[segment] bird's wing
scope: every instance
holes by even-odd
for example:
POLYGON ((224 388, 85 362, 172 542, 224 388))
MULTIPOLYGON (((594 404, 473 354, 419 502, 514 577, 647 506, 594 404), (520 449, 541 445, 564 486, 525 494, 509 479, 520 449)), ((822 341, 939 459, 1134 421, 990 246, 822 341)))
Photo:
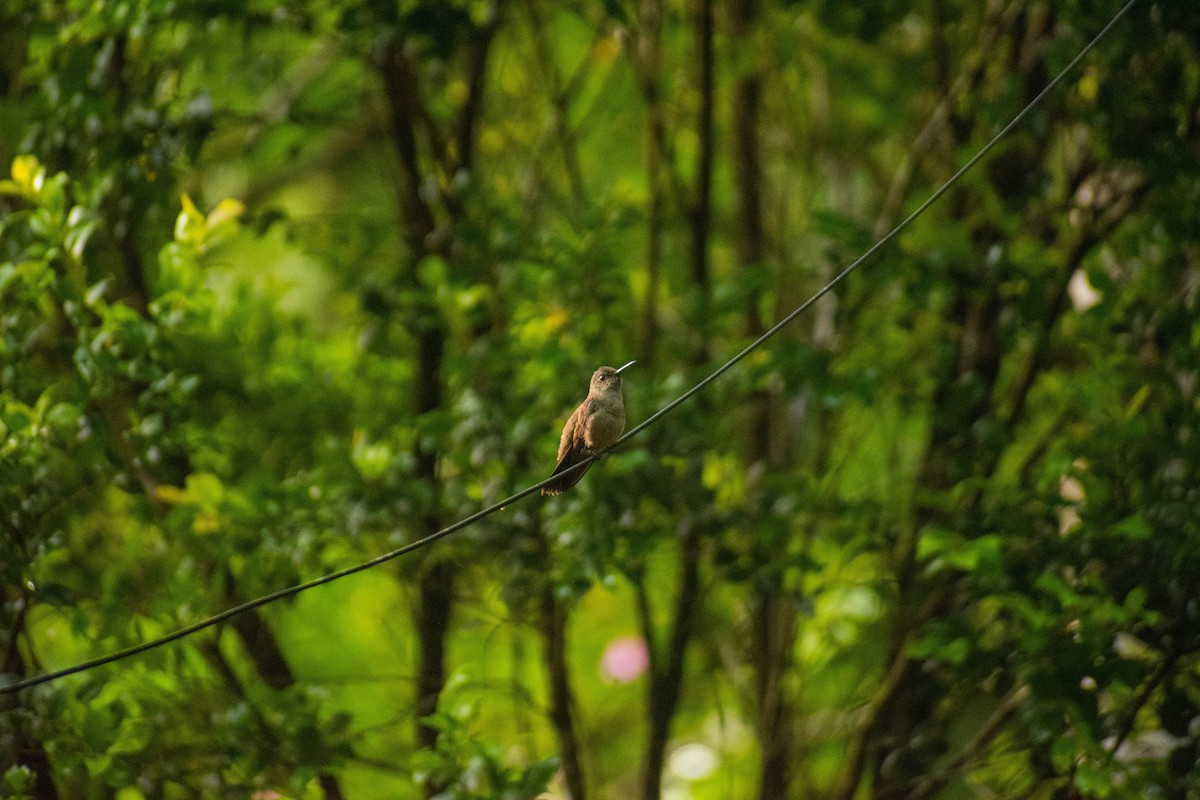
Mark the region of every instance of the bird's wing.
POLYGON ((582 427, 582 422, 586 414, 588 403, 586 399, 572 414, 565 425, 562 432, 557 457, 561 461, 566 454, 575 440, 582 437, 576 435, 576 431, 582 427))
POLYGON ((589 457, 591 454, 582 441, 582 437, 578 437, 561 455, 551 477, 560 476, 554 480, 542 487, 541 492, 547 495, 556 495, 564 492, 580 480, 586 471, 590 468, 590 464, 565 475, 561 473, 589 457))

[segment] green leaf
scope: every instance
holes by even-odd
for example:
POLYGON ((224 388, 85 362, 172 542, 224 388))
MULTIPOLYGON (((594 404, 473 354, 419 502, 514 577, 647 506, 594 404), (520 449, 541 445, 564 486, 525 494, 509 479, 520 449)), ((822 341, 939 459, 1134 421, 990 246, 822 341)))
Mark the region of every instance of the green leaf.
POLYGON ((1054 739, 1051 745, 1051 760, 1057 771, 1066 774, 1075 762, 1076 752, 1074 741, 1067 737, 1061 736, 1054 739))
POLYGON ((86 712, 81 728, 81 735, 93 753, 102 754, 106 752, 111 743, 115 740, 117 733, 114 715, 105 707, 92 707, 86 712))
POLYGON ((59 431, 73 434, 77 430, 82 412, 77 406, 69 403, 57 403, 48 410, 45 419, 46 423, 59 431))
POLYGON ((418 279, 422 286, 431 289, 438 289, 446 286, 448 282, 449 267, 445 259, 439 256, 427 256, 421 260, 417 267, 417 273, 418 279))
POLYGON ((1153 529, 1147 520, 1142 515, 1134 515, 1123 519, 1114 526, 1114 530, 1122 535, 1131 539, 1138 540, 1148 539, 1153 534, 1153 529))
POLYGON ((560 766, 560 760, 557 756, 544 759, 529 766, 526 771, 521 786, 523 796, 533 798, 545 791, 560 766))
POLYGON ((1077 765, 1074 776, 1074 783, 1085 796, 1092 796, 1102 798, 1109 796, 1113 788, 1112 778, 1111 774, 1088 762, 1077 765))
POLYGON ((33 797, 37 777, 29 767, 23 765, 13 765, 6 770, 3 777, 4 797, 20 798, 33 797))

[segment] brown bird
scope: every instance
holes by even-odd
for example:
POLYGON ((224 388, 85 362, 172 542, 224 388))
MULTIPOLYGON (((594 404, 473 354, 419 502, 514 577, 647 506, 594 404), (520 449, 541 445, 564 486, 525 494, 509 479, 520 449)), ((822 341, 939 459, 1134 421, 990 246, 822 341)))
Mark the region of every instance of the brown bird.
POLYGON ((577 483, 591 464, 560 476, 567 469, 610 447, 624 433, 625 417, 620 373, 636 362, 631 361, 618 369, 603 365, 593 373, 587 398, 572 414, 563 430, 558 451, 558 463, 551 477, 561 476, 542 487, 541 492, 546 495, 559 495, 577 483))

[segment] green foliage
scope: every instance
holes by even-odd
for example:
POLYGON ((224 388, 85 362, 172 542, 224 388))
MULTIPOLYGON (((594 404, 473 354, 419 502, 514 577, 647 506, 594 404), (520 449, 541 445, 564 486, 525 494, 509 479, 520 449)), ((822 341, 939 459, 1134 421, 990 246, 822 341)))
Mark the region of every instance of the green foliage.
MULTIPOLYGON (((489 798, 504 800, 533 800, 543 794, 558 767, 558 759, 553 757, 534 762, 525 767, 513 766, 502 748, 482 742, 471 731, 475 710, 469 705, 433 715, 426 720, 437 732, 436 749, 423 751, 414 758, 413 777, 418 784, 440 786, 439 795, 450 800, 471 800, 489 798)), ((454 704, 455 688, 449 686, 443 693, 443 703, 454 704)))
MULTIPOLYGON (((0 262, 0 680, 7 682, 159 636, 244 600, 377 556, 548 475, 562 425, 597 365, 639 358, 625 389, 630 423, 645 418, 818 289, 986 141, 1087 41, 1115 5, 761 3, 745 29, 718 3, 709 273, 693 272, 702 102, 693 4, 662 3, 659 27, 645 25, 655 2, 0 2, 0 262), (743 99, 755 76, 760 248, 747 257, 743 99)), ((689 613, 662 785, 678 796, 878 797, 1191 797, 1197 790, 1200 639, 1197 393, 1200 74, 1195 15, 1169 3, 1135 8, 1058 91, 921 220, 769 344, 596 468, 563 498, 530 498, 413 557, 274 605, 164 649, 26 692, 0 706, 0 795, 18 797, 321 797, 531 798, 563 790, 570 762, 558 669, 575 694, 568 707, 587 785, 599 797, 632 791, 653 709, 646 690, 668 684, 678 607, 689 613), (650 663, 626 685, 604 670, 610 644, 645 637, 650 663), (434 575, 449 584, 446 630, 429 628, 434 575), (443 643, 445 684, 420 671, 443 643), (670 755, 708 753, 707 772, 670 755)))

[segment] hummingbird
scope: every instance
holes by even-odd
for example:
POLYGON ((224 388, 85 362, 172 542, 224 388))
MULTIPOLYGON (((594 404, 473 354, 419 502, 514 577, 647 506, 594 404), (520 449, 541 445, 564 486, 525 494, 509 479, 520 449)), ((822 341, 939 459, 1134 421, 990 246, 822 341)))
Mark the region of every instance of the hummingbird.
MULTIPOLYGON (((558 452, 558 462, 551 477, 558 476, 566 470, 592 456, 597 455, 612 445, 624 433, 625 417, 620 373, 636 362, 631 361, 617 369, 603 365, 592 374, 588 396, 577 408, 567 422, 562 432, 558 452)), ((577 483, 589 468, 590 464, 560 477, 542 487, 541 492, 545 495, 559 495, 577 483)))

